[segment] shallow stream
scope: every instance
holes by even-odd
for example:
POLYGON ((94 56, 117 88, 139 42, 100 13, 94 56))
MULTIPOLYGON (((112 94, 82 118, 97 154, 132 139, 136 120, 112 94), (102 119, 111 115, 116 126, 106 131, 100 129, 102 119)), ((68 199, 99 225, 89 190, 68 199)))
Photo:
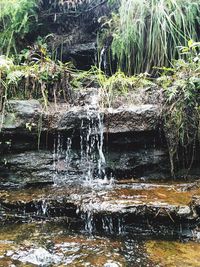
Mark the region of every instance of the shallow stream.
POLYGON ((56 133, 50 146, 47 150, 36 151, 30 149, 26 151, 11 151, 0 158, 1 163, 0 174, 0 267, 50 266, 99 267, 151 267, 158 266, 196 267, 200 266, 200 244, 199 219, 200 211, 199 206, 200 192, 199 185, 194 181, 158 179, 158 172, 163 166, 160 162, 166 161, 163 152, 156 147, 156 143, 144 144, 142 148, 135 145, 136 141, 136 135, 124 137, 120 136, 120 141, 114 138, 114 144, 108 152, 104 146, 104 136, 103 119, 99 113, 88 110, 88 118, 87 123, 81 122, 80 138, 75 138, 56 133), (137 178, 137 169, 145 174, 137 178), (146 175, 149 170, 151 174, 151 179, 146 175))
POLYGON ((150 236, 129 234, 108 236, 100 235, 89 235, 84 231, 75 231, 68 229, 68 224, 61 221, 59 222, 35 222, 23 224, 17 224, 1 227, 0 234, 0 266, 62 266, 89 266, 120 267, 130 266, 134 267, 161 266, 200 266, 199 260, 200 254, 200 244, 192 242, 185 242, 170 237, 163 239, 150 236))

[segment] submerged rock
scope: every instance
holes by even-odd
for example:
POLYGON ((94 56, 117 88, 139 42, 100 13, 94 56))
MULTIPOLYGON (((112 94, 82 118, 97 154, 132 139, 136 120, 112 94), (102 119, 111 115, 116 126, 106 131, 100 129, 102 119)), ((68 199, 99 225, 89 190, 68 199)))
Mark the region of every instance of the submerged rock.
POLYGON ((61 258, 54 254, 49 253, 47 250, 41 247, 40 248, 34 249, 32 249, 28 251, 20 251, 16 254, 12 256, 12 259, 20 261, 24 263, 29 263, 34 264, 38 266, 45 266, 55 264, 57 264, 62 261, 62 258, 61 258))
POLYGON ((122 265, 120 263, 112 262, 112 260, 111 260, 105 264, 104 265, 103 267, 121 267, 122 265))
POLYGON ((117 263, 122 267, 126 267, 126 258, 121 252, 123 248, 123 243, 119 240, 111 240, 105 237, 93 237, 69 231, 66 227, 66 223, 48 223, 46 222, 42 223, 34 222, 36 223, 17 224, 2 226, 0 230, 0 266, 11 266, 11 264, 15 264, 17 266, 28 266, 33 264, 35 266, 66 266, 75 267, 94 266, 101 267, 112 259, 112 262, 117 263))
POLYGON ((94 228, 90 225, 96 224, 99 229, 106 225, 110 222, 112 226, 105 226, 114 231, 121 231, 122 226, 120 221, 123 221, 124 227, 133 223, 139 222, 141 224, 148 219, 149 223, 163 225, 179 225, 180 223, 197 222, 198 218, 196 211, 199 208, 191 201, 194 194, 200 194, 199 190, 184 192, 180 191, 186 184, 168 185, 131 183, 131 181, 126 183, 113 185, 109 185, 102 187, 98 186, 91 188, 79 186, 50 186, 46 188, 41 188, 35 189, 31 188, 14 190, 15 191, 3 190, 0 191, 0 214, 2 222, 10 219, 14 220, 45 219, 50 219, 56 217, 67 217, 80 222, 81 227, 86 221, 88 229, 94 228))
POLYGON ((195 267, 200 266, 199 262, 200 252, 200 244, 192 242, 184 243, 186 242, 170 241, 148 241, 146 242, 147 254, 150 260, 156 265, 153 266, 161 266, 165 267, 170 266, 183 267, 189 267, 187 266, 195 267))

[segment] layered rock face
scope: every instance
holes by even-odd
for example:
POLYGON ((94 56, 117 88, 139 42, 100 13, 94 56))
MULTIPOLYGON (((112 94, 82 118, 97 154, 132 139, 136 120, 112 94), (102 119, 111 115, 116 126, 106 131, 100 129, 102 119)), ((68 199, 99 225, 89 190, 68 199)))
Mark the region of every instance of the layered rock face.
POLYGON ((48 36, 47 41, 49 49, 55 53, 55 50, 57 58, 65 62, 72 61, 77 68, 87 70, 95 63, 97 55, 97 31, 101 28, 100 18, 104 18, 111 13, 111 5, 109 5, 108 1, 101 0, 93 1, 71 1, 73 2, 63 1, 64 2, 43 0, 41 4, 39 15, 39 25, 36 35, 44 36, 48 36))
MULTIPOLYGON (((47 164, 46 160, 51 158, 52 149, 56 138, 60 137, 65 144, 68 137, 72 142, 72 159, 76 158, 80 160, 81 155, 81 139, 90 139, 94 137, 101 136, 101 141, 105 151, 105 157, 107 162, 105 170, 109 174, 113 173, 115 177, 122 178, 130 177, 139 175, 145 175, 145 172, 152 173, 155 171, 162 176, 167 172, 168 164, 166 147, 164 142, 162 142, 162 133, 160 127, 160 105, 159 100, 154 104, 151 98, 146 95, 150 93, 141 92, 145 99, 143 104, 137 92, 137 100, 130 102, 123 100, 118 108, 101 108, 102 99, 97 89, 90 89, 76 96, 76 105, 63 104, 50 104, 49 109, 44 109, 38 100, 12 100, 8 101, 5 112, 1 114, 2 127, 1 130, 2 141, 1 146, 4 152, 10 150, 20 152, 19 156, 8 155, 4 156, 2 162, 6 159, 7 165, 11 164, 10 168, 16 171, 16 168, 23 170, 22 162, 27 162, 29 170, 33 170, 31 158, 33 156, 35 169, 49 170, 51 177, 51 165, 47 164), (31 150, 37 147, 39 140, 41 148, 51 149, 51 151, 39 152, 26 152, 26 150, 31 150), (42 158, 44 161, 42 165, 42 158)), ((55 144, 58 145, 58 139, 55 144)), ((45 177, 46 173, 44 170, 45 177)))
POLYGON ((1 183, 0 194, 1 216, 2 221, 16 221, 43 220, 61 217, 71 218, 91 231, 109 231, 113 232, 136 227, 138 222, 144 226, 147 218, 151 226, 161 230, 164 225, 166 231, 176 231, 180 223, 185 227, 190 223, 191 229, 196 226, 199 216, 199 192, 197 183, 180 183, 170 182, 170 167, 167 147, 162 132, 162 126, 160 116, 160 109, 162 98, 159 88, 137 91, 131 99, 122 97, 117 99, 112 108, 102 108, 102 99, 98 89, 91 88, 75 95, 73 106, 67 103, 51 104, 46 110, 38 100, 9 100, 2 115, 0 171, 1 183))

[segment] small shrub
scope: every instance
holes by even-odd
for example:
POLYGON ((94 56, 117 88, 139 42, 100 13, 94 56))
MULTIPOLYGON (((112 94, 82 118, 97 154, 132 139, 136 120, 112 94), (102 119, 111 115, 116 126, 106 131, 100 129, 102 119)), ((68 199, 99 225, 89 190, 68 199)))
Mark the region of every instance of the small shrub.
POLYGON ((164 126, 166 138, 168 143, 171 165, 171 172, 173 176, 175 173, 175 162, 179 161, 183 163, 183 167, 190 169, 193 163, 197 149, 197 143, 200 142, 200 58, 198 52, 199 43, 195 43, 190 41, 187 47, 181 47, 180 51, 187 55, 187 59, 181 59, 175 62, 174 65, 173 75, 169 76, 166 74, 160 79, 160 83, 164 89, 164 92, 166 100, 163 110, 164 126))
POLYGON ((4 96, 5 99, 17 98, 22 99, 29 99, 34 98, 38 99, 42 98, 44 102, 45 106, 47 106, 47 101, 52 100, 57 101, 57 99, 64 100, 67 102, 71 102, 71 90, 70 81, 71 77, 69 64, 64 64, 60 62, 57 63, 49 59, 45 61, 38 61, 35 63, 20 65, 16 65, 9 59, 4 58, 6 57, 0 57, 0 84, 1 100, 4 96))

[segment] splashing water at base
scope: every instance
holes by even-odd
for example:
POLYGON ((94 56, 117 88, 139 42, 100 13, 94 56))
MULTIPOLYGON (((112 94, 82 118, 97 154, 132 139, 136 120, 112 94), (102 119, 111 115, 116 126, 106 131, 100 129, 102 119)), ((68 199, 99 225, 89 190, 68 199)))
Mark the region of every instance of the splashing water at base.
POLYGON ((43 248, 41 247, 37 249, 31 249, 28 251, 23 251, 20 253, 19 251, 18 255, 14 255, 12 258, 15 260, 18 260, 24 263, 30 263, 39 266, 45 266, 53 264, 57 264, 63 260, 59 257, 50 253, 46 250, 43 248))

